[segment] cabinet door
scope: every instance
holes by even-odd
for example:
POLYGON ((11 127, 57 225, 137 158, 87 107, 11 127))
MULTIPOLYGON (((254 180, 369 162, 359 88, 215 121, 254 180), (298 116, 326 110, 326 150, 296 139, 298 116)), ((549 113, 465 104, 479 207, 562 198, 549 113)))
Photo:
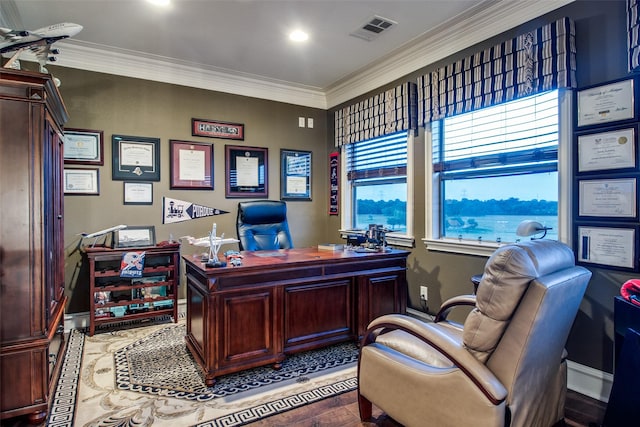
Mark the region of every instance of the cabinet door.
POLYGON ((249 360, 258 360, 262 358, 268 358, 276 353, 276 326, 274 320, 276 311, 274 293, 274 288, 266 288, 250 292, 236 293, 222 293, 216 296, 219 311, 216 316, 217 332, 219 345, 217 358, 220 368, 226 365, 238 363, 249 360))
POLYGON ((359 336, 363 335, 369 323, 376 318, 385 314, 402 313, 406 312, 406 281, 404 271, 393 274, 394 273, 372 276, 364 276, 359 278, 359 298, 358 305, 359 309, 358 318, 358 332, 359 336))

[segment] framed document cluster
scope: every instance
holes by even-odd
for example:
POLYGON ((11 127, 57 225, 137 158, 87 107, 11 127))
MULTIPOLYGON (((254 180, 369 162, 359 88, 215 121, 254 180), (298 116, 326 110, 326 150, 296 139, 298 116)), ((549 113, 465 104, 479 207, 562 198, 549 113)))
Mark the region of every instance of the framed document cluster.
POLYGON ((576 94, 576 117, 574 139, 576 150, 574 173, 575 248, 578 263, 596 265, 607 268, 640 272, 640 264, 638 260, 639 221, 638 202, 638 98, 639 83, 635 77, 630 77, 578 90, 576 94))
POLYGON ((99 170, 97 167, 87 168, 77 166, 101 166, 104 164, 103 131, 99 130, 79 129, 69 128, 65 130, 63 149, 63 158, 64 162, 63 181, 64 195, 99 195, 99 170), (67 165, 74 165, 74 167, 67 167, 67 165))

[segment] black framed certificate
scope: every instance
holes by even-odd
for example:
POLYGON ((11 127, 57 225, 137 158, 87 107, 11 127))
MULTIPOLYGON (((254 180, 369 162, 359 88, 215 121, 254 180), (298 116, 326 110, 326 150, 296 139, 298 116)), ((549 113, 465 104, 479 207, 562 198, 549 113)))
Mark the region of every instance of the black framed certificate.
POLYGON ((577 127, 583 127, 597 125, 614 122, 634 119, 636 117, 634 96, 635 92, 635 83, 633 78, 629 78, 602 85, 582 89, 577 92, 577 127))

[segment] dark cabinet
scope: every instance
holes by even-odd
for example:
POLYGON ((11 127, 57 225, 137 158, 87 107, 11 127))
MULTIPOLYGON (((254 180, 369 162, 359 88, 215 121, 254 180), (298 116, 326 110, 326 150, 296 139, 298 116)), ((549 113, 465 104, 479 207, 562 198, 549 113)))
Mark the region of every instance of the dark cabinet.
POLYGON ((43 421, 46 416, 52 391, 55 385, 65 347, 63 329, 65 298, 64 293, 63 174, 63 126, 68 117, 65 107, 50 75, 0 68, 0 204, 2 208, 0 227, 0 370, 0 415, 2 419, 28 414, 30 421, 36 423, 43 421))

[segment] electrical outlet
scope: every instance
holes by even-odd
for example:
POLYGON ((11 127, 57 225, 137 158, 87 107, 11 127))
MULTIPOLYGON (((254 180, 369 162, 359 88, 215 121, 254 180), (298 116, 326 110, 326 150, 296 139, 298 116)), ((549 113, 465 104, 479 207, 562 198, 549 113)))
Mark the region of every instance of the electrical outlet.
POLYGON ((428 287, 426 286, 420 286, 420 299, 423 301, 428 301, 428 287))

